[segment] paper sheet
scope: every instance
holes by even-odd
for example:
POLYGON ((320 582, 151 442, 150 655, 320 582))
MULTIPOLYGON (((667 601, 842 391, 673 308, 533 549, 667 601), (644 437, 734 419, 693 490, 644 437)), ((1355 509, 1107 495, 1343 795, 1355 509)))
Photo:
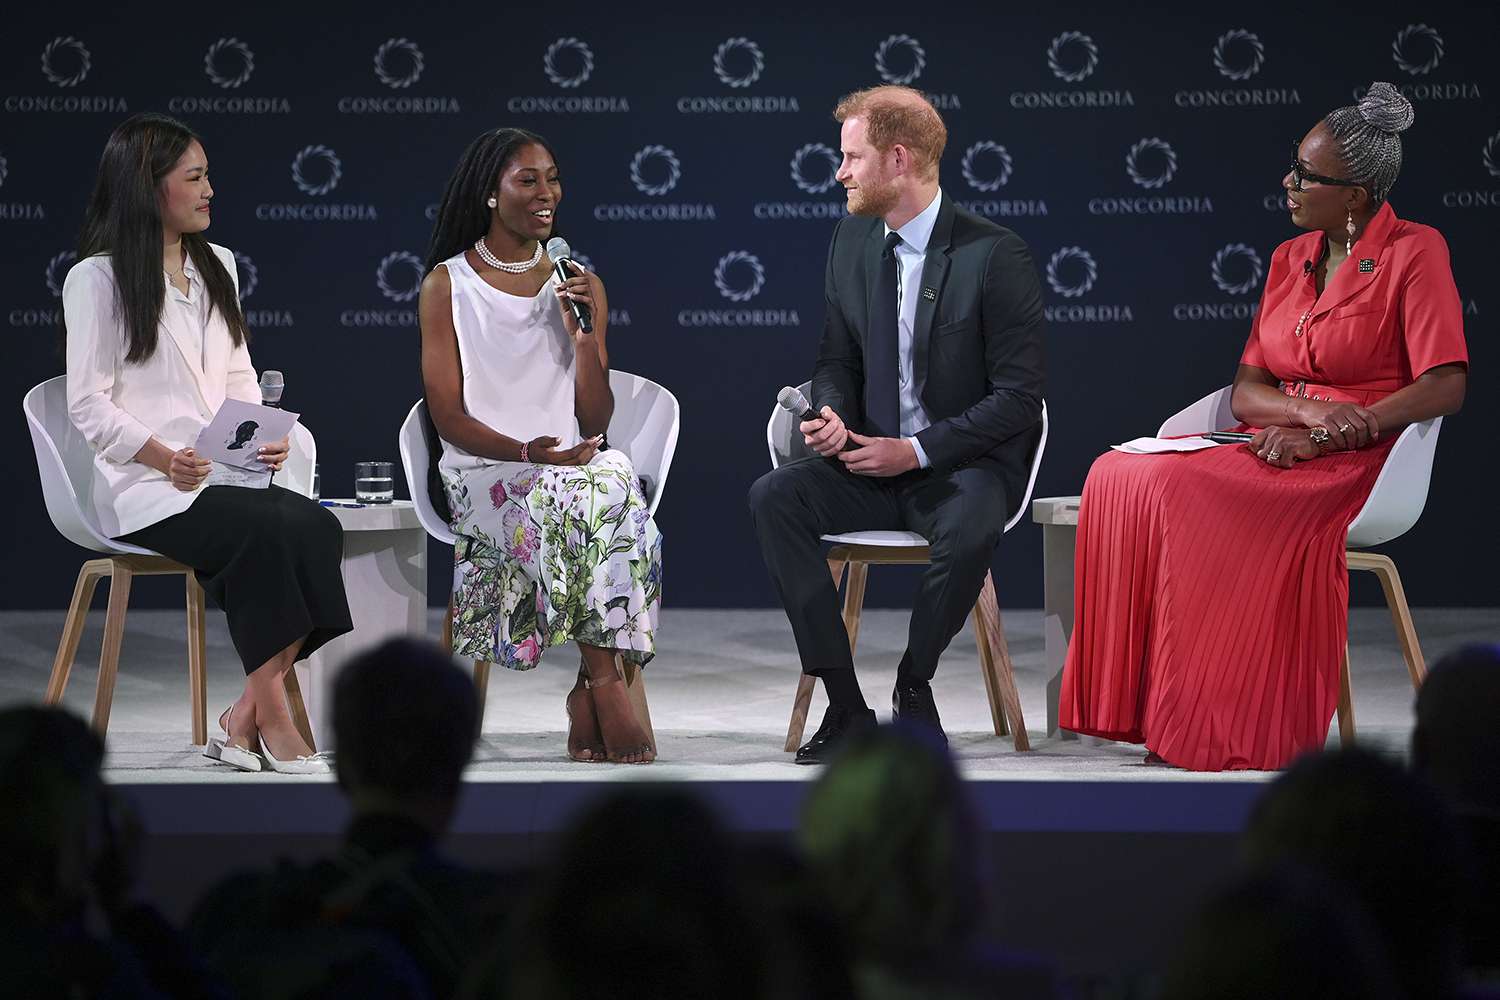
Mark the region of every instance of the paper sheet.
POLYGON ((210 423, 200 434, 194 447, 200 455, 218 463, 256 472, 264 471, 264 467, 258 458, 258 448, 287 438, 298 419, 299 414, 277 408, 230 399, 226 399, 210 423))
POLYGON ((219 485, 264 489, 269 488, 274 474, 268 470, 258 472, 214 462, 211 471, 202 484, 203 488, 219 485))
POLYGON ((226 399, 208 426, 204 428, 194 446, 197 452, 215 463, 203 486, 224 485, 266 489, 271 484, 272 474, 258 458, 259 447, 287 438, 300 414, 276 408, 230 399, 226 399))
POLYGON ((1129 454, 1138 454, 1142 455, 1181 452, 1190 452, 1218 446, 1218 443, 1202 437, 1190 437, 1166 439, 1153 437, 1140 437, 1111 447, 1115 450, 1129 454))

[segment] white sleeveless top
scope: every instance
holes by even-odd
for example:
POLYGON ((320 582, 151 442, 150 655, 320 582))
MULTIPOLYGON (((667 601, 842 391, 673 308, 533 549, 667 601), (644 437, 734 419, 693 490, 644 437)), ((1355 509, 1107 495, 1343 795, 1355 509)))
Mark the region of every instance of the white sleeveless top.
MULTIPOLYGON (((555 274, 533 298, 502 292, 485 282, 461 253, 443 262, 450 275, 452 318, 457 338, 462 374, 462 398, 466 413, 502 434, 524 442, 546 434, 560 439, 560 449, 578 444, 580 433, 575 413, 575 352, 553 290, 557 280, 555 274)), ((441 469, 471 469, 494 461, 473 455, 444 440, 441 469)))

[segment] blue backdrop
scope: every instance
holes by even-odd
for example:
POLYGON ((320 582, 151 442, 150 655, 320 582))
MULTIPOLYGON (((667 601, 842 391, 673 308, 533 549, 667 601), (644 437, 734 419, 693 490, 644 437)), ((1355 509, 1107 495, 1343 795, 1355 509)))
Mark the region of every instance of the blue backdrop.
MULTIPOLYGON (((161 109, 185 119, 205 136, 216 193, 212 240, 236 250, 255 363, 287 372, 287 401, 318 437, 324 496, 349 495, 355 460, 396 459, 395 430, 419 390, 414 302, 435 204, 463 146, 497 124, 533 128, 556 144, 565 185, 558 226, 610 288, 612 363, 670 386, 682 403, 683 433, 659 520, 666 539, 666 603, 678 606, 760 606, 775 603, 748 529, 744 490, 767 465, 763 426, 779 386, 808 378, 821 324, 822 266, 832 222, 842 211, 831 108, 842 93, 886 79, 932 93, 951 131, 941 177, 949 195, 1018 232, 1031 246, 1046 287, 1050 440, 1036 496, 1078 493, 1091 459, 1110 443, 1152 431, 1164 416, 1232 378, 1272 248, 1293 234, 1279 188, 1293 140, 1376 78, 1399 84, 1417 108, 1392 206, 1447 236, 1462 297, 1474 375, 1465 412, 1445 424, 1428 511, 1416 530, 1389 546, 1418 605, 1500 605, 1500 582, 1479 557, 1496 553, 1488 484, 1499 405, 1494 398, 1495 234, 1500 225, 1500 119, 1496 9, 1344 12, 1309 4, 1140 15, 1103 3, 938 18, 917 8, 677 15, 659 6, 383 9, 323 4, 87 14, 61 5, 5 14, 0 46, 0 315, 8 337, 2 392, 14 408, 0 438, 21 482, 7 493, 7 552, 0 607, 64 607, 81 555, 48 526, 18 404, 26 388, 62 370, 56 335, 59 295, 98 156, 109 130, 130 112, 161 109)), ((1002 605, 1040 605, 1040 533, 1028 520, 1004 539, 994 563, 1002 605)), ((906 604, 914 577, 894 568, 871 579, 871 604, 906 604)), ((434 548, 432 601, 444 599, 449 555, 434 548)), ((146 589, 141 601, 177 601, 176 591, 146 589)))

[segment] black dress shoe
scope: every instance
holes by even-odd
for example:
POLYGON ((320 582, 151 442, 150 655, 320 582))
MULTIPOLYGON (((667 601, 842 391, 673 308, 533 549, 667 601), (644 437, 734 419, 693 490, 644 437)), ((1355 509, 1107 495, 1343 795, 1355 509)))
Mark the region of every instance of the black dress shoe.
POLYGON ((892 695, 892 705, 894 718, 922 724, 934 730, 946 746, 947 739, 942 726, 929 683, 922 681, 898 681, 892 695))
POLYGON ((795 764, 824 764, 835 755, 845 739, 854 734, 876 728, 878 724, 875 712, 869 709, 860 710, 843 708, 830 704, 819 728, 809 741, 796 751, 795 764))

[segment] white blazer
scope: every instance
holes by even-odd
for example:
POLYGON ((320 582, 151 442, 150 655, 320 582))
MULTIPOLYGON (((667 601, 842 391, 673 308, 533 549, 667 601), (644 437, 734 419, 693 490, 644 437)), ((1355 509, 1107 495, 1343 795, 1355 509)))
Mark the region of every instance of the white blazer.
MULTIPOLYGON (((96 451, 91 496, 82 498, 86 507, 91 505, 103 533, 110 538, 125 535, 188 509, 203 490, 179 491, 166 476, 133 458, 153 435, 173 451, 193 444, 226 398, 260 403, 259 387, 246 344, 234 345, 226 322, 218 310, 203 324, 207 293, 200 280, 191 290, 201 296, 196 309, 183 302, 169 285, 154 354, 142 363, 126 364, 127 339, 122 318, 117 315, 111 257, 103 253, 78 262, 68 271, 62 293, 66 332, 67 395, 71 420, 96 451)), ((232 278, 237 295, 238 280, 232 251, 209 244, 232 278)))

